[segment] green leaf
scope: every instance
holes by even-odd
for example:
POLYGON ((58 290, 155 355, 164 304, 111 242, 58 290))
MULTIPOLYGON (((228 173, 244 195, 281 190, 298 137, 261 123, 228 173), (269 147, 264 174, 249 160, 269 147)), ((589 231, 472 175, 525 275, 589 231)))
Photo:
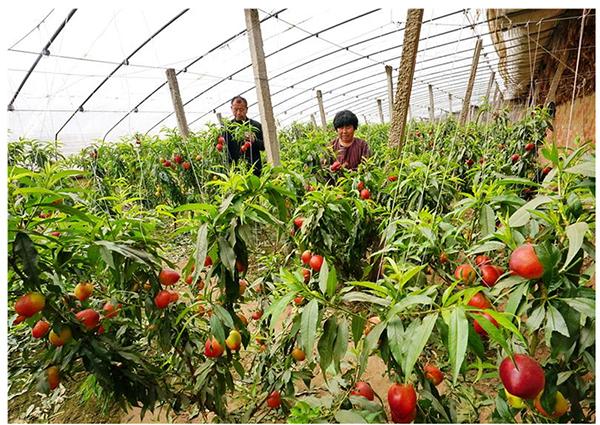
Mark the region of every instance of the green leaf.
POLYGON ((535 251, 543 267, 544 273, 541 279, 548 278, 551 280, 553 275, 555 274, 556 266, 560 260, 561 254, 559 249, 551 244, 550 241, 546 241, 534 247, 535 251))
POLYGON ((585 235, 589 228, 588 224, 584 222, 579 222, 568 226, 565 230, 567 236, 569 241, 569 247, 567 257, 561 271, 565 271, 581 248, 585 235))
POLYGON ((572 308, 582 315, 591 318, 595 318, 595 299, 584 298, 578 297, 580 298, 561 298, 561 300, 567 304, 572 308))
POLYGON ((388 340, 390 348, 392 355, 398 364, 400 365, 404 364, 404 353, 403 348, 406 344, 404 340, 404 336, 405 334, 403 325, 401 319, 396 317, 397 318, 391 318, 386 331, 387 331, 388 340))
POLYGON ((566 323, 562 315, 552 304, 548 304, 546 315, 546 328, 547 338, 549 339, 553 330, 567 337, 571 336, 570 335, 566 323))
POLYGON ((321 368, 324 379, 327 380, 326 371, 333 358, 333 350, 337 329, 337 325, 335 317, 334 315, 325 321, 323 334, 319 340, 317 346, 319 354, 319 364, 321 368))
POLYGON ((533 331, 537 330, 541 325, 546 313, 544 305, 540 305, 531 313, 527 319, 526 324, 529 329, 533 331))
POLYGON ((593 158, 589 161, 583 162, 572 167, 565 169, 564 172, 575 174, 579 174, 584 176, 593 178, 596 176, 595 171, 595 158, 591 157, 593 158))
POLYGON ((329 274, 329 269, 328 264, 326 259, 324 259, 321 268, 319 272, 319 290, 320 288, 322 294, 325 295, 327 294, 327 282, 329 274))
POLYGON ((301 345, 303 350, 306 354, 306 357, 309 362, 312 358, 312 354, 316 336, 316 329, 318 320, 319 306, 317 300, 313 299, 304 307, 301 318, 301 345))
POLYGON ((410 341, 408 344, 408 350, 402 367, 405 377, 405 381, 408 381, 412 373, 415 364, 419 356, 422 352, 430 336, 438 316, 436 312, 425 317, 420 325, 410 337, 410 341))
POLYGON ((425 295, 410 295, 406 297, 401 300, 390 309, 387 317, 392 318, 404 310, 408 307, 414 305, 429 305, 433 304, 433 300, 429 297, 425 295))
POLYGON ((195 277, 197 277, 201 270, 204 266, 205 259, 207 255, 208 247, 208 240, 207 236, 208 230, 208 224, 203 224, 198 231, 196 244, 195 261, 195 277))
POLYGON ((214 313, 218 316, 221 322, 225 324, 225 326, 229 328, 230 329, 234 329, 234 323, 232 318, 229 312, 222 307, 221 305, 217 304, 213 304, 213 309, 214 313))
POLYGON ((495 231, 495 214, 493 209, 488 205, 483 205, 483 206, 480 212, 480 218, 479 220, 480 224, 481 236, 484 237, 491 234, 495 231))
POLYGON ((33 289, 39 287, 40 284, 37 270, 38 260, 38 254, 30 237, 25 233, 21 232, 17 232, 13 245, 13 255, 20 258, 23 263, 24 274, 25 273, 29 280, 23 283, 27 289, 33 289))
POLYGON ((223 347, 225 343, 225 334, 222 322, 216 314, 213 314, 210 319, 210 323, 211 333, 219 342, 223 347))
POLYGON ((367 294, 362 292, 355 291, 344 294, 341 299, 345 302, 365 302, 385 306, 385 307, 389 306, 390 302, 389 300, 385 299, 372 295, 367 294))
POLYGON ((524 282, 516 287, 512 292, 508 300, 505 308, 505 312, 515 315, 524 295, 529 287, 528 282, 524 282))
POLYGON ((372 351, 378 344, 381 334, 385 329, 387 325, 387 321, 383 321, 378 324, 372 329, 364 340, 363 348, 360 356, 359 371, 358 376, 362 375, 365 369, 367 362, 367 360, 370 355, 372 351))
POLYGON ((328 299, 331 299, 335 293, 337 286, 337 275, 336 271, 335 266, 332 266, 332 267, 328 274, 326 289, 326 294, 325 294, 328 299))
POLYGON ((105 246, 101 246, 100 245, 99 250, 100 255, 104 261, 108 266, 114 270, 115 268, 112 252, 108 250, 105 246))
MULTIPOLYGON (((234 271, 236 256, 232 246, 225 238, 219 236, 218 240, 219 250, 219 255, 221 260, 227 269, 232 272, 234 271)), ((204 261, 202 258, 202 265, 204 261)))
POLYGON ((348 345, 349 334, 348 327, 348 323, 346 319, 342 318, 338 324, 337 329, 337 333, 333 350, 333 355, 334 365, 338 373, 341 373, 340 366, 341 361, 344 357, 347 351, 348 345))
POLYGON ((338 423, 367 423, 367 421, 359 414, 352 410, 338 410, 335 414, 335 418, 338 423))
POLYGON ((456 385, 461 366, 465 358, 468 340, 468 321, 465 315, 465 312, 462 306, 456 306, 451 313, 446 323, 448 324, 449 330, 448 343, 450 362, 452 368, 453 380, 454 385, 456 385))
POLYGON ((357 315, 353 315, 352 320, 352 333, 354 344, 356 347, 362 337, 365 327, 366 319, 361 316, 357 315))
POLYGON ((484 252, 495 251, 502 249, 506 246, 504 243, 496 241, 490 241, 479 245, 468 251, 469 254, 472 255, 482 253, 484 252))
POLYGON ((270 324, 270 330, 272 331, 276 324, 278 319, 281 315, 285 309, 295 297, 297 295, 293 292, 289 292, 279 299, 271 304, 266 310, 265 313, 266 316, 271 315, 270 324))
POLYGON ((513 228, 516 227, 520 227, 525 225, 530 221, 531 215, 529 211, 534 210, 541 205, 547 203, 552 202, 552 198, 545 196, 541 195, 531 200, 525 204, 516 211, 512 215, 509 219, 509 226, 513 228))
POLYGON ((524 338, 520 332, 517 328, 512 322, 513 316, 506 312, 500 312, 490 309, 483 310, 491 315, 498 323, 501 326, 511 332, 525 344, 527 343, 524 338))

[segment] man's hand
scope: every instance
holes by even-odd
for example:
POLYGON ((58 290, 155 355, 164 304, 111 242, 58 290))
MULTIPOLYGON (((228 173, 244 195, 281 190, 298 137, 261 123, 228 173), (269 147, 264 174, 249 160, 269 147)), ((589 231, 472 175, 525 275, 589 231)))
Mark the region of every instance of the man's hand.
POLYGON ((244 135, 244 140, 247 141, 251 142, 251 143, 255 141, 256 139, 256 137, 254 133, 252 132, 246 132, 244 135))

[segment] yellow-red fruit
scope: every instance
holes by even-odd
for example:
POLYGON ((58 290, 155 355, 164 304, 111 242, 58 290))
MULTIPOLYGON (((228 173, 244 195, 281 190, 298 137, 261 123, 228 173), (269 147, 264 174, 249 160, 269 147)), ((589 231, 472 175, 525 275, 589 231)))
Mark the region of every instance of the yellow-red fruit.
POLYGON ((77 313, 76 316, 77 319, 82 322, 87 329, 92 329, 98 326, 100 318, 99 313, 92 309, 86 309, 77 313))
POLYGON ((311 275, 311 273, 309 269, 304 269, 303 267, 302 272, 305 284, 306 282, 307 284, 310 279, 311 275))
POLYGON ((510 357, 506 357, 501 363, 499 367, 499 374, 502 382, 507 391, 511 394, 524 399, 533 399, 544 389, 545 381, 544 371, 536 360, 524 354, 514 354, 514 362, 510 357))
POLYGON ((26 317, 30 317, 34 315, 40 311, 45 307, 45 296, 38 292, 30 292, 20 297, 17 301, 15 305, 15 310, 18 314, 26 317))
POLYGON ((77 299, 82 302, 89 298, 91 295, 93 291, 93 286, 91 283, 87 282, 83 282, 77 284, 74 289, 74 294, 77 299))
POLYGON ((244 294, 247 287, 247 281, 244 279, 240 279, 239 284, 239 295, 241 296, 244 294))
POLYGON ((105 303, 103 307, 104 315, 105 318, 112 318, 117 316, 123 304, 119 303, 116 307, 109 301, 105 303))
POLYGON ((57 346, 61 346, 69 342, 72 338, 72 333, 69 327, 66 326, 61 328, 57 335, 52 329, 49 334, 49 340, 52 345, 57 346))
POLYGON ((59 371, 58 367, 54 366, 52 366, 47 369, 47 379, 50 390, 53 390, 59 386, 60 380, 59 371))
POLYGON ((207 357, 214 358, 219 357, 222 355, 224 351, 224 347, 218 342, 216 338, 212 337, 206 341, 205 346, 205 354, 207 357))
POLYGON ((467 284, 472 283, 476 277, 476 273, 472 266, 468 264, 459 265, 455 271, 455 278, 467 284))
POLYGON ((228 348, 232 351, 236 351, 240 349, 241 343, 241 337, 240 333, 236 330, 231 330, 228 337, 225 341, 226 344, 228 348))
POLYGON ((161 270, 159 274, 159 281, 161 285, 168 286, 175 284, 180 278, 180 274, 174 270, 167 268, 161 270))
POLYGON ((32 329, 32 336, 35 338, 41 338, 45 336, 48 332, 50 329, 50 324, 45 321, 41 320, 36 323, 32 329))
POLYGON ((509 393, 506 389, 504 389, 508 404, 512 407, 516 409, 522 409, 526 407, 526 405, 522 399, 509 393))
POLYGON ((365 200, 370 199, 370 192, 369 190, 365 188, 360 191, 360 195, 361 199, 365 200))
POLYGON ((548 414, 548 412, 542 407, 541 400, 542 392, 535 398, 534 403, 535 408, 543 415, 550 418, 551 417, 556 419, 562 416, 569 410, 570 406, 569 402, 568 402, 560 391, 556 391, 554 408, 552 414, 548 414))
POLYGON ((297 305, 301 305, 303 303, 304 299, 304 297, 299 295, 300 296, 296 296, 293 301, 297 305))
POLYGON ((255 320, 259 320, 262 316, 263 315, 263 311, 261 310, 257 310, 252 314, 252 318, 255 320))
POLYGON ((306 250, 302 253, 301 258, 301 260, 303 264, 307 265, 310 262, 312 255, 310 251, 311 250, 306 250))
POLYGON ((439 385, 442 381, 444 376, 440 369, 436 366, 431 364, 427 364, 424 366, 425 378, 428 379, 435 386, 439 385))
POLYGON ((175 291, 171 291, 170 294, 170 302, 177 302, 179 299, 179 293, 175 291))
POLYGON ((293 349, 291 354, 294 359, 299 362, 305 360, 305 354, 301 349, 296 347, 296 348, 293 349))
POLYGON ((27 319, 28 318, 22 315, 19 315, 14 319, 13 324, 13 325, 17 325, 21 323, 27 319))

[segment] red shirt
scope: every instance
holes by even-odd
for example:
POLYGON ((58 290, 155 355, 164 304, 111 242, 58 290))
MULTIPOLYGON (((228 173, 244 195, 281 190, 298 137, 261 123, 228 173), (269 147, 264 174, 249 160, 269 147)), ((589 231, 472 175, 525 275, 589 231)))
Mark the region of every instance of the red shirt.
POLYGON ((332 141, 332 146, 335 152, 337 152, 337 160, 344 165, 345 168, 352 170, 356 170, 362 159, 370 156, 370 152, 367 142, 361 139, 355 138, 352 144, 347 148, 341 145, 338 137, 332 141))

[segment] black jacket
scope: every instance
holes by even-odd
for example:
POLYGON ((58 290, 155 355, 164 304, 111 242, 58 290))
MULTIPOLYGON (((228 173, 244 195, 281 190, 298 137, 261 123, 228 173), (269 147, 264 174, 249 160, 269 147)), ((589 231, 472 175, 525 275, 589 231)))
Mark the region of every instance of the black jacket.
MULTIPOLYGON (((228 150, 228 159, 229 163, 235 162, 239 161, 242 157, 247 161, 250 166, 254 165, 254 174, 260 176, 262 168, 262 164, 260 152, 265 150, 262 128, 260 123, 249 118, 245 123, 249 123, 257 129, 254 131, 255 139, 250 149, 245 152, 241 152, 240 149, 244 142, 234 140, 233 135, 228 131, 224 131, 223 136, 227 144, 228 150)), ((238 121, 234 120, 231 122, 240 123, 244 123, 244 121, 238 121)))

